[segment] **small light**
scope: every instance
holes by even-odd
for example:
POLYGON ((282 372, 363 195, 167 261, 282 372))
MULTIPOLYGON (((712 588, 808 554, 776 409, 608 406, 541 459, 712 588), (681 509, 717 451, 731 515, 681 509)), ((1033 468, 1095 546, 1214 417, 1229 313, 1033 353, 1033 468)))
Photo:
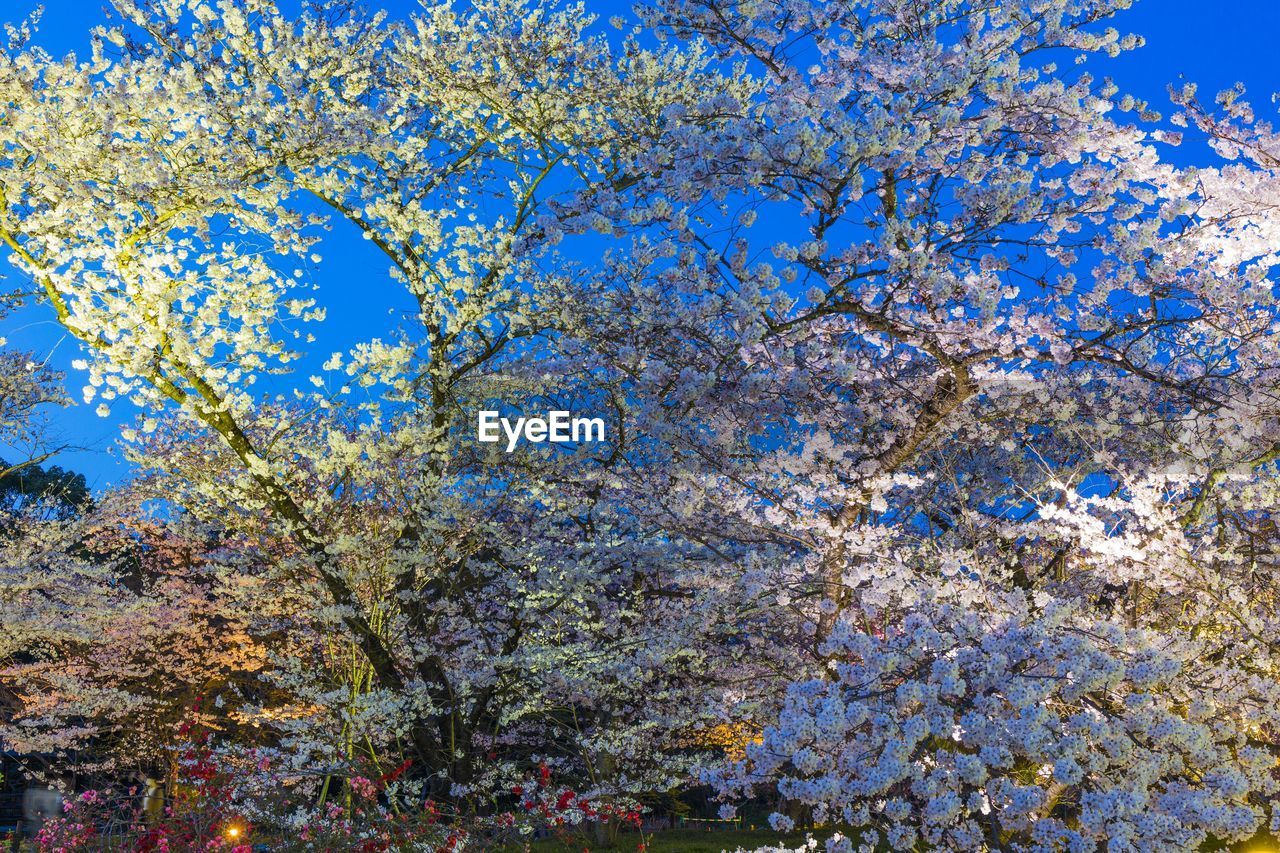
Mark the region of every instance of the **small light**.
POLYGON ((232 826, 227 829, 227 834, 230 838, 234 839, 238 837, 240 833, 240 829, 236 826, 232 826))

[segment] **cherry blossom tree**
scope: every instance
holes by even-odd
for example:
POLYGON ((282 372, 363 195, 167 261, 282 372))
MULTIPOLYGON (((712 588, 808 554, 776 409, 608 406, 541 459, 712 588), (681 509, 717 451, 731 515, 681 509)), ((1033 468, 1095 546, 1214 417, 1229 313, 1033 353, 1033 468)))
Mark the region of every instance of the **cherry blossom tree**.
MULTIPOLYGON (((1269 205, 1270 131, 1230 92, 1219 117, 1182 91, 1172 125, 1086 70, 1062 71, 1139 44, 1102 23, 1126 3, 718 3, 660 3, 648 15, 657 32, 708 40, 728 60, 744 60, 766 80, 765 96, 743 105, 729 133, 674 139, 654 159, 694 155, 698 168, 658 176, 649 199, 678 207, 663 244, 646 231, 618 301, 650 306, 648 316, 617 312, 603 349, 614 364, 642 351, 647 367, 634 380, 681 473, 702 495, 684 517, 713 535, 742 531, 790 547, 793 557, 768 568, 760 587, 798 615, 810 666, 735 772, 717 776, 727 791, 769 781, 820 816, 878 830, 896 849, 921 842, 958 849, 1090 849, 1103 840, 1117 849, 1195 849, 1207 839, 1247 839, 1271 814, 1274 646, 1265 627, 1273 594, 1265 557, 1274 455, 1275 291, 1269 205), (1228 163, 1181 170, 1161 159, 1180 125, 1204 132, 1228 163), (691 293, 696 310, 659 313, 691 293)), ((644 220, 618 198, 616 216, 644 220)))
MULTIPOLYGON (((696 634, 715 634, 723 621, 661 588, 664 571, 695 572, 696 562, 600 493, 608 477, 592 454, 504 463, 470 444, 474 403, 499 396, 516 407, 550 393, 530 361, 553 370, 561 300, 577 293, 552 250, 560 235, 546 200, 635 182, 628 166, 663 134, 669 104, 700 104, 727 84, 699 51, 610 45, 577 10, 547 10, 524 3, 487 3, 462 16, 440 4, 401 24, 318 7, 291 21, 269 4, 118 4, 122 24, 97 32, 89 61, 56 63, 37 49, 14 43, 5 82, 21 116, 4 141, 16 159, 5 177, 3 238, 57 318, 85 346, 86 402, 128 398, 149 412, 125 437, 151 478, 146 492, 231 535, 241 550, 224 557, 256 634, 287 627, 292 641, 273 655, 273 674, 293 698, 289 709, 263 708, 301 754, 322 762, 344 751, 407 754, 438 795, 487 795, 544 758, 609 790, 669 785, 674 778, 650 743, 665 723, 663 693, 697 685, 696 634), (329 361, 328 373, 280 398, 254 392, 255 385, 286 370, 307 338, 296 326, 323 313, 303 292, 325 226, 358 228, 418 307, 409 322, 329 361)), ((147 597, 164 614, 160 589, 147 597)), ((103 654, 125 653, 113 640, 103 654)))
MULTIPOLYGON (((0 128, 0 237, 60 324, 82 344, 86 403, 131 399, 145 414, 122 436, 139 471, 129 500, 167 505, 173 516, 114 526, 117 558, 146 539, 149 569, 87 608, 115 630, 58 638, 57 653, 10 670, 21 681, 62 687, 26 702, 32 730, 63 744, 174 716, 173 696, 217 685, 238 725, 258 725, 296 768, 375 762, 408 793, 492 809, 537 766, 575 781, 568 801, 668 789, 701 772, 728 799, 775 787, 796 815, 850 825, 833 849, 877 842, 957 849, 1186 849, 1247 838, 1271 819, 1275 789, 1274 474, 1280 451, 1276 430, 1275 133, 1234 90, 1205 106, 1190 87, 1176 91, 1168 120, 1097 75, 1110 56, 1141 44, 1110 26, 1127 1, 655 0, 610 36, 580 8, 513 0, 427 4, 404 21, 318 3, 291 18, 267 0, 118 2, 86 59, 54 60, 14 27, 0 69, 9 118, 0 128), (358 233, 404 299, 404 317, 308 376, 295 375, 324 302, 310 291, 331 228, 358 233), (506 452, 475 440, 479 409, 592 411, 608 420, 607 442, 506 452), (1184 168, 1167 156, 1185 133, 1210 144, 1205 164, 1184 168), (128 705, 113 719, 99 698, 132 668, 128 705), (749 733, 741 759, 708 745, 724 730, 749 733), (139 637, 156 637, 170 655, 140 662, 139 637), (107 680, 84 677, 100 661, 116 667, 107 680)), ((127 565, 44 546, 60 594, 86 595, 127 565)), ((85 542, 91 528, 53 518, 39 542, 85 542)), ((18 596, 35 627, 49 584, 33 583, 18 596)), ((13 581, 38 552, 13 549, 13 581)))

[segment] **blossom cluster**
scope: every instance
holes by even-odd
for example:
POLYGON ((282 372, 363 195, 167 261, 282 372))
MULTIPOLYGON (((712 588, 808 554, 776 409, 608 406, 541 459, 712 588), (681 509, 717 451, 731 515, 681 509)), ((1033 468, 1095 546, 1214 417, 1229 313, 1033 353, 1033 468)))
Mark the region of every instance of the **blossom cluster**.
MULTIPOLYGON (((944 600, 929 600, 885 633, 869 634, 842 620, 824 646, 836 678, 795 683, 776 722, 752 745, 727 785, 774 777, 783 796, 815 808, 818 819, 867 828, 864 844, 882 839, 897 850, 923 843, 958 850, 980 850, 1016 843, 1020 849, 1090 851, 1103 842, 1111 849, 1197 850, 1208 840, 1247 840, 1258 830, 1280 788, 1271 751, 1252 741, 1260 726, 1275 724, 1275 708, 1225 705, 1199 683, 1197 652, 1149 632, 1088 616, 1060 601, 1018 611, 993 600, 979 610, 944 600)), ((790 829, 790 818, 775 814, 775 828, 790 829)))

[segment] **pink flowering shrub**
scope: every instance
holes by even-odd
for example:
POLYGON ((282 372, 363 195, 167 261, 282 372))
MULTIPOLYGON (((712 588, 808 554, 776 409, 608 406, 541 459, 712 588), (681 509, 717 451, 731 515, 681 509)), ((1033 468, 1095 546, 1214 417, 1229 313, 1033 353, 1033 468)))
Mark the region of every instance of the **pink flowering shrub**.
MULTIPOLYGON (((577 793, 571 788, 554 784, 550 768, 544 763, 539 765, 537 776, 512 788, 512 793, 519 798, 519 805, 523 813, 565 840, 570 830, 594 823, 600 823, 615 827, 640 828, 642 806, 629 798, 602 799, 577 793)), ((646 848, 641 835, 639 850, 646 848)))
POLYGON ((48 820, 36 837, 39 853, 76 853, 80 851, 117 850, 170 852, 189 851, 229 851, 233 853, 249 853, 252 847, 244 842, 251 829, 237 812, 231 797, 231 777, 216 761, 206 734, 193 735, 190 724, 184 724, 180 731, 191 738, 178 754, 179 780, 160 821, 148 822, 134 788, 124 793, 102 790, 88 790, 71 799, 64 807, 64 816, 48 820))
POLYGON ((65 816, 49 821, 37 837, 39 853, 77 853, 108 850, 177 853, 220 850, 224 853, 249 853, 257 842, 274 851, 438 851, 444 853, 462 849, 469 833, 460 827, 443 825, 438 807, 430 803, 415 813, 387 808, 377 802, 379 787, 365 778, 351 786, 350 803, 334 801, 309 810, 281 798, 271 801, 243 802, 237 796, 227 800, 218 795, 232 793, 224 784, 232 778, 220 768, 207 781, 217 781, 217 785, 193 785, 177 796, 160 821, 149 826, 140 812, 129 808, 129 799, 98 791, 87 791, 68 804, 65 816), (256 821, 245 820, 244 814, 255 814, 256 821))
MULTIPOLYGON (((38 835, 39 853, 84 853, 114 850, 141 853, 249 853, 258 843, 273 851, 430 851, 444 853, 530 839, 540 828, 567 840, 573 830, 600 823, 610 828, 639 827, 641 806, 635 801, 588 796, 553 782, 549 766, 542 764, 533 778, 512 788, 518 807, 488 815, 459 815, 435 800, 415 798, 402 779, 413 762, 407 760, 387 773, 354 773, 335 786, 330 799, 316 798, 316 787, 299 784, 297 778, 274 767, 269 756, 216 748, 206 733, 195 734, 187 724, 181 730, 190 739, 178 752, 179 778, 161 819, 148 823, 133 789, 126 793, 87 790, 68 802, 64 816, 49 821, 38 835)), ((636 847, 646 849, 642 834, 636 847)))
POLYGON ((347 779, 348 796, 319 805, 310 805, 311 791, 289 792, 289 779, 273 771, 269 757, 218 750, 206 733, 195 733, 188 722, 179 731, 189 739, 178 753, 179 776, 160 820, 148 822, 132 789, 125 794, 96 790, 85 791, 66 804, 64 816, 48 821, 36 838, 39 853, 75 853, 112 850, 140 853, 249 853, 258 842, 275 851, 362 851, 427 850, 445 853, 461 849, 469 833, 459 826, 443 824, 439 807, 429 801, 421 808, 410 811, 379 802, 382 794, 408 767, 409 762, 376 779, 355 775, 347 779))

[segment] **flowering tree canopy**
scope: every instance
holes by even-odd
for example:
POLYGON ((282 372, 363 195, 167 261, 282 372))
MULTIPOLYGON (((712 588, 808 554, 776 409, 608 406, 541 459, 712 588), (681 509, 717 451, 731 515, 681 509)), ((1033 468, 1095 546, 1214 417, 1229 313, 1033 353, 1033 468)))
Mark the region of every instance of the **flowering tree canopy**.
MULTIPOLYGON (((0 583, 10 715, 0 734, 23 751, 80 757, 97 774, 180 772, 174 749, 212 756, 211 732, 246 779, 229 800, 278 785, 322 792, 345 777, 352 802, 429 803, 452 814, 540 814, 544 820, 635 820, 635 797, 707 781, 727 803, 775 791, 777 829, 801 817, 847 827, 830 848, 1191 850, 1246 839, 1279 820, 1276 523, 1280 141, 1236 89, 1207 105, 1186 85, 1165 118, 1094 72, 1142 41, 1113 28, 1128 0, 649 0, 609 30, 579 6, 521 0, 425 3, 405 19, 317 1, 293 16, 267 0, 116 0, 87 57, 52 57, 15 26, 0 57, 0 239, 44 308, 79 345, 85 404, 130 400, 141 416, 120 436, 136 475, 108 495, 6 502, 0 583), (318 354, 310 330, 326 316, 316 277, 335 232, 359 234, 399 318, 344 352, 318 354), (478 411, 580 411, 606 423, 605 441, 505 448, 477 440, 478 411), (1193 167, 1174 154, 1186 135, 1205 151, 1193 167)), ((0 429, 22 431, 57 379, 0 356, 0 429)))

